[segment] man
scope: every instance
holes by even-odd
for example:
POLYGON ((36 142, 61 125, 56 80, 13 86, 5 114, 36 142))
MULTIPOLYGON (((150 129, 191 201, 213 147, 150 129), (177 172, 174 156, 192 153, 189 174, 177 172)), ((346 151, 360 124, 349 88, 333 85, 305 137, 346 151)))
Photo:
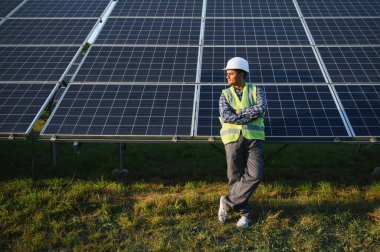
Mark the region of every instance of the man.
POLYGON ((220 204, 218 214, 218 218, 220 222, 225 223, 229 212, 236 211, 240 213, 241 217, 237 223, 237 227, 246 228, 252 224, 252 208, 248 201, 262 179, 263 167, 263 140, 265 139, 264 124, 264 114, 266 110, 266 98, 262 88, 257 87, 253 84, 249 84, 245 83, 245 78, 249 71, 249 67, 248 63, 244 58, 236 57, 229 60, 226 67, 226 78, 230 87, 222 91, 219 102, 220 119, 222 126, 220 133, 225 147, 227 163, 227 175, 229 182, 229 195, 220 197, 220 204))

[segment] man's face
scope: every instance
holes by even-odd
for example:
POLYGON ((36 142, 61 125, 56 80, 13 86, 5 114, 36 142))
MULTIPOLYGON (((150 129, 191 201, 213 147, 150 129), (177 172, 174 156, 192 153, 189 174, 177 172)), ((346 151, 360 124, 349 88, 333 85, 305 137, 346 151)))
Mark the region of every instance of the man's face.
POLYGON ((234 85, 239 84, 243 82, 244 82, 244 73, 240 72, 240 74, 238 71, 234 70, 226 70, 226 78, 229 85, 234 85))

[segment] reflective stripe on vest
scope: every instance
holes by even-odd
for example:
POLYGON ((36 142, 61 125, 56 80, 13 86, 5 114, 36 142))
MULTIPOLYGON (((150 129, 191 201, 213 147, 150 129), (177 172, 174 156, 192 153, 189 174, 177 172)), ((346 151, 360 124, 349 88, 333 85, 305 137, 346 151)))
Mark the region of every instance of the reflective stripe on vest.
MULTIPOLYGON (((226 144, 232 142, 237 141, 241 133, 245 138, 250 139, 258 139, 265 140, 265 134, 264 130, 265 128, 264 123, 264 119, 261 117, 243 125, 240 125, 225 123, 221 120, 222 124, 222 128, 220 132, 223 143, 226 144)), ((245 108, 252 106, 256 104, 256 86, 251 84, 246 84, 243 90, 242 100, 240 101, 233 87, 223 90, 223 94, 224 94, 228 102, 234 110, 245 108)))

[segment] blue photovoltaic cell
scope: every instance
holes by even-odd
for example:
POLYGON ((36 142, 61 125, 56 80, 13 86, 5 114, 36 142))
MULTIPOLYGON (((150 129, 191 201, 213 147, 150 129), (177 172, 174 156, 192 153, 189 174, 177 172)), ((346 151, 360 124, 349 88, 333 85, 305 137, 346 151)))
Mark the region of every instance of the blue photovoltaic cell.
POLYGON ((331 78, 332 82, 343 83, 380 83, 380 47, 318 47, 319 51, 326 67, 331 78))
POLYGON ((48 124, 41 135, 72 136, 191 136, 192 121, 193 115, 194 93, 195 85, 99 85, 87 84, 83 85, 71 84, 68 89, 48 124))
POLYGON ((4 17, 6 16, 16 8, 19 4, 23 2, 23 0, 1 0, 0 3, 0 17, 4 17))
POLYGON ((50 95, 56 85, 53 84, 0 84, 0 134, 27 134, 27 131, 50 95))
POLYGON ((370 44, 374 45, 375 44, 380 45, 380 18, 333 18, 335 19, 330 18, 328 19, 306 19, 307 24, 314 40, 317 45, 345 45, 370 44))
POLYGON ((380 135, 380 85, 334 85, 335 88, 338 94, 340 100, 356 136, 359 137, 379 137, 380 135))
POLYGON ((256 17, 298 17, 298 14, 292 0, 265 0, 267 1, 259 0, 207 0, 207 6, 206 17, 229 17, 233 18, 256 17))
POLYGON ((202 12, 203 0, 159 0, 161 1, 153 0, 119 0, 111 14, 111 16, 128 16, 132 17, 136 16, 143 17, 149 16, 152 17, 201 17, 202 12))
POLYGON ((297 0, 299 6, 304 17, 343 17, 366 16, 380 16, 380 1, 376 0, 297 0))
MULTIPOLYGON (((266 137, 285 137, 289 138, 308 137, 347 137, 348 135, 328 86, 324 85, 294 85, 290 86, 286 85, 277 86, 273 85, 262 86, 266 95, 268 108, 265 117, 266 137)), ((220 136, 219 133, 221 126, 218 120, 219 114, 219 107, 218 103, 221 92, 225 87, 224 85, 210 85, 206 86, 201 86, 198 117, 197 136, 220 136)))
POLYGON ((177 19, 161 18, 110 18, 104 26, 95 43, 98 44, 113 44, 154 45, 199 45, 199 40, 201 23, 201 19, 183 19, 175 18, 177 19))
POLYGON ((262 83, 324 83, 325 81, 317 61, 311 47, 213 47, 203 47, 203 55, 201 77, 201 82, 221 83, 225 82, 225 74, 222 70, 229 59, 238 56, 247 59, 250 64, 250 72, 247 77, 249 82, 262 83))
POLYGON ((57 0, 28 0, 23 6, 12 15, 12 17, 100 17, 110 2, 110 0, 93 0, 89 1, 77 0, 63 0, 65 1, 57 0))
POLYGON ((0 27, 0 44, 18 45, 25 44, 43 44, 47 45, 54 44, 82 44, 94 26, 97 21, 96 19, 7 19, 0 27))
POLYGON ((71 61, 77 52, 79 47, 22 47, 4 47, 0 46, 0 81, 58 81, 61 77, 71 61))
POLYGON ((298 19, 206 19, 204 42, 205 45, 311 45, 300 20, 298 19))
POLYGON ((179 83, 190 82, 195 82, 198 56, 198 47, 145 47, 107 46, 94 46, 89 53, 75 78, 75 81, 92 82, 175 82, 179 83))

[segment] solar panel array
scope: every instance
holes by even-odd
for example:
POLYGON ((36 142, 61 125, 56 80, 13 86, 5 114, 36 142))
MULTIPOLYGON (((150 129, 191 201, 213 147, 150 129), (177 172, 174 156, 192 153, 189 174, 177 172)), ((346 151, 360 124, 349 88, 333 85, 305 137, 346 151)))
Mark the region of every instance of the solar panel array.
POLYGON ((9 137, 25 137, 31 130, 32 126, 39 117, 53 96, 65 74, 79 52, 81 46, 86 42, 87 38, 97 23, 99 18, 109 4, 110 0, 98 0, 89 2, 76 0, 61 1, 57 0, 27 0, 23 1, 1 1, 1 16, 6 17, 0 23, 0 118, 0 138, 9 137))
POLYGON ((214 138, 219 136, 218 101, 221 91, 225 86, 225 78, 222 69, 229 58, 237 56, 246 58, 250 63, 251 70, 246 80, 263 87, 268 99, 268 110, 266 116, 266 130, 268 138, 303 139, 367 139, 380 136, 379 110, 380 60, 380 3, 376 0, 208 0, 119 0, 115 2, 108 0, 85 1, 73 0, 26 0, 17 10, 0 25, 0 82, 7 85, 14 84, 49 83, 53 86, 62 79, 72 62, 78 63, 78 71, 71 69, 72 81, 60 99, 58 105, 41 134, 43 138, 55 137, 76 139, 101 138, 113 139, 120 138, 170 138, 174 136, 190 139, 214 138), (82 62, 77 57, 79 48, 88 38, 99 18, 108 7, 111 11, 110 17, 103 19, 104 26, 82 62))

